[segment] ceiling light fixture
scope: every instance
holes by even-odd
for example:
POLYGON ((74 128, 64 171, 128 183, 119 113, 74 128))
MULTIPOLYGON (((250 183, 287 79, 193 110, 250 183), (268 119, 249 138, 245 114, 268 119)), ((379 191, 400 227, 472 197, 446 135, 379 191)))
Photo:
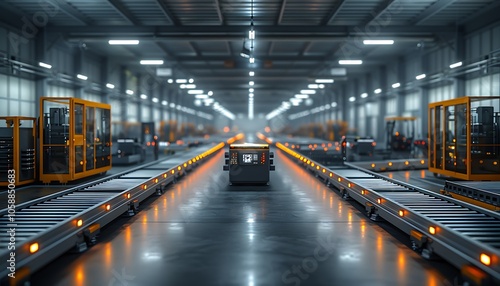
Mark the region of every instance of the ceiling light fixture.
POLYGON ((394 40, 364 40, 363 43, 365 45, 390 45, 394 44, 394 40))
POLYGON ((183 84, 187 83, 187 79, 176 79, 176 83, 180 83, 183 84))
POLYGON ((249 81, 249 85, 252 86, 254 86, 255 82, 254 84, 254 81, 249 81))
POLYGON ((203 90, 188 90, 188 94, 203 94, 203 90))
POLYGON ((418 80, 424 79, 426 76, 426 74, 419 74, 421 75, 417 75, 416 78, 418 80))
POLYGON ((86 76, 81 74, 77 74, 77 78, 78 78, 82 80, 86 80, 89 78, 86 76))
POLYGON ((249 88, 249 92, 252 93, 254 92, 254 88, 249 88))
POLYGON ((295 94, 295 98, 301 99, 305 99, 309 98, 309 95, 307 94, 295 94))
POLYGON ((139 44, 139 40, 110 40, 108 41, 109 45, 137 45, 139 44))
POLYGON ((106 87, 110 89, 114 89, 115 87, 116 86, 110 83, 108 83, 107 82, 106 87))
POLYGON ((255 74, 255 72, 254 71, 250 71, 249 74, 249 76, 253 77, 255 74))
POLYGON ((49 69, 53 68, 52 67, 52 66, 46 63, 40 62, 39 61, 39 66, 42 67, 49 69))
POLYGON ((367 98, 368 96, 368 94, 367 93, 363 93, 359 96, 362 98, 367 98))
POLYGON ((129 95, 133 95, 134 93, 134 91, 130 90, 126 90, 126 93, 129 95))
POLYGON ((392 88, 396 88, 400 87, 400 83, 394 83, 393 85, 392 83, 392 88))
POLYGON ((360 65, 362 64, 362 60, 339 60, 339 64, 342 65, 360 65))
POLYGON ((141 60, 140 63, 142 65, 163 65, 164 61, 162 60, 141 60))
POLYGON ((462 62, 457 62, 453 64, 452 64, 449 66, 451 69, 456 68, 462 66, 462 62))
POLYGON ((314 90, 301 90, 300 93, 303 94, 314 94, 317 92, 314 90))
POLYGON ((315 82, 318 83, 334 83, 334 79, 316 79, 315 82))
POLYGON ((376 94, 380 94, 382 91, 382 89, 378 88, 379 89, 375 89, 374 92, 376 94))
POLYGON ((253 63, 251 64, 255 63, 255 58, 254 57, 250 57, 249 59, 249 63, 253 63))

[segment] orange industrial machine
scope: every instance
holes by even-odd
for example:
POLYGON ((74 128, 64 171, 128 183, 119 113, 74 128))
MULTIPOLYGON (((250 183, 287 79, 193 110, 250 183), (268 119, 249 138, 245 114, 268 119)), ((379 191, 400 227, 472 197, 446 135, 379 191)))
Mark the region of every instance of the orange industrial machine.
POLYGON ((45 183, 56 181, 63 183, 70 181, 105 172, 111 168, 111 120, 110 105, 73 98, 42 97, 40 101, 40 122, 39 126, 40 148, 40 156, 39 179, 45 183))
POLYGON ((500 97, 481 96, 473 97, 468 96, 429 104, 428 108, 429 116, 429 123, 428 127, 429 133, 429 170, 434 173, 465 180, 500 180, 500 97))
POLYGON ((37 118, 27 117, 12 116, 10 117, 0 117, 0 186, 7 186, 12 182, 17 186, 27 184, 35 181, 36 172, 36 156, 35 152, 36 140, 35 123, 37 118))

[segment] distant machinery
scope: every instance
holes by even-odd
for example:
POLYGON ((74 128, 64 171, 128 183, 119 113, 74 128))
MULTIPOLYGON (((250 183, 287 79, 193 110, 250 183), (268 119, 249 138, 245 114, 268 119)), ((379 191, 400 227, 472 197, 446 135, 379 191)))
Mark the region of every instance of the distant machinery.
POLYGON ((500 180, 500 97, 491 97, 487 96, 473 97, 463 97, 429 104, 428 108, 429 114, 429 170, 434 173, 465 180, 500 180))
POLYGON ((398 152, 413 153, 413 142, 415 130, 415 125, 416 117, 407 117, 400 116, 396 117, 386 117, 386 147, 387 151, 391 152, 395 151, 398 152))

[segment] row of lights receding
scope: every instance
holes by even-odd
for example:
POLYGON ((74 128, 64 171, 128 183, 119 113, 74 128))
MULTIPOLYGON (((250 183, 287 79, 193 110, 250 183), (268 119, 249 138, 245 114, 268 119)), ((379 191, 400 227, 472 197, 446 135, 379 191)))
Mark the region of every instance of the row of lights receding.
MULTIPOLYGON (((456 68, 462 66, 463 63, 462 62, 459 62, 452 64, 449 66, 451 69, 456 68)), ((416 80, 421 80, 425 78, 426 78, 426 74, 420 74, 420 75, 415 76, 416 80)), ((395 89, 401 87, 401 84, 398 82, 391 85, 393 89, 395 89)), ((379 89, 375 89, 374 92, 376 94, 380 94, 382 91, 382 89, 378 88, 379 89)), ((368 94, 367 93, 363 93, 359 96, 362 98, 364 98, 368 97, 368 94)), ((351 102, 353 102, 357 99, 354 97, 355 96, 349 98, 350 103, 351 102)))
POLYGON ((335 81, 332 79, 316 79, 314 84, 309 84, 308 87, 312 89, 307 89, 301 90, 299 94, 295 94, 293 98, 288 101, 283 101, 281 105, 276 109, 266 115, 266 119, 269 120, 288 110, 292 106, 298 106, 304 99, 308 99, 310 95, 317 93, 315 89, 320 89, 325 87, 324 84, 328 83, 332 83, 335 81))

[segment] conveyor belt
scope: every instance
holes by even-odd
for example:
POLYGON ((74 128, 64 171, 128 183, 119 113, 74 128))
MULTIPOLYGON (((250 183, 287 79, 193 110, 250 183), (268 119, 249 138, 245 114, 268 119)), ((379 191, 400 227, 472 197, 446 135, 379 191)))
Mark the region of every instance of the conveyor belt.
POLYGON ((500 285, 500 214, 439 194, 416 187, 402 182, 398 182, 382 175, 346 163, 344 169, 332 169, 317 163, 286 147, 280 143, 276 143, 277 147, 286 153, 327 183, 336 187, 344 198, 352 198, 365 206, 368 216, 374 220, 382 218, 394 225, 409 235, 414 245, 414 249, 420 251, 423 256, 428 258, 437 254, 461 270, 465 279, 480 285, 500 285))
MULTIPOLYGON (((138 204, 147 197, 155 193, 161 194, 167 184, 171 183, 212 154, 225 146, 224 142, 219 144, 199 147, 160 162, 155 162, 74 188, 66 190, 16 206, 15 211, 4 209, 0 211, 0 256, 3 261, 7 261, 11 255, 11 251, 15 253, 16 283, 20 283, 32 273, 71 248, 82 250, 86 249, 87 245, 95 242, 95 237, 103 226, 124 213, 134 214, 137 210, 138 204), (15 228, 15 250, 9 247, 9 243, 12 239, 8 231, 15 228)), ((2 279, 7 279, 10 271, 4 267, 0 271, 2 279)))
POLYGON ((450 196, 488 209, 494 211, 500 211, 500 182, 496 181, 490 182, 464 182, 446 181, 444 188, 443 193, 450 196))

